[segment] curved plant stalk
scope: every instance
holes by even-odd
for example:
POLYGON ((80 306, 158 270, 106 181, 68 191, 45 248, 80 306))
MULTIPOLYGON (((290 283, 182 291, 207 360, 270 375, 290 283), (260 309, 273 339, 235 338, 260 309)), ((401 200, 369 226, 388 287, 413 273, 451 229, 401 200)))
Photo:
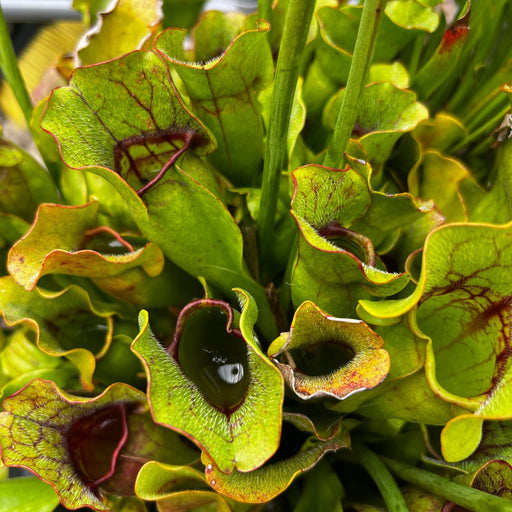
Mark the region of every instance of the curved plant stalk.
POLYGON ((387 0, 365 0, 359 26, 351 65, 349 73, 344 98, 337 119, 332 139, 329 145, 323 164, 325 167, 342 168, 344 164, 344 154, 354 125, 357 118, 359 102, 365 85, 365 81, 370 67, 373 55, 375 42, 381 17, 387 0))
POLYGON ((273 227, 279 190, 279 179, 286 153, 286 144, 292 104, 299 73, 299 64, 304 48, 311 20, 314 10, 315 2, 299 0, 290 0, 287 11, 277 64, 271 103, 271 112, 265 152, 260 210, 258 225, 261 261, 265 261, 265 256, 268 252, 273 242, 273 227))
POLYGON ((385 465, 389 468, 392 473, 404 480, 418 487, 455 503, 473 512, 512 512, 512 502, 503 498, 460 484, 442 477, 436 474, 417 468, 396 460, 381 456, 380 458, 385 465))
POLYGON ((352 451, 357 457, 360 462, 376 484, 386 504, 388 510, 394 512, 408 512, 408 508, 400 490, 397 484, 383 462, 379 458, 378 456, 365 445, 360 442, 353 440, 351 446, 352 451))

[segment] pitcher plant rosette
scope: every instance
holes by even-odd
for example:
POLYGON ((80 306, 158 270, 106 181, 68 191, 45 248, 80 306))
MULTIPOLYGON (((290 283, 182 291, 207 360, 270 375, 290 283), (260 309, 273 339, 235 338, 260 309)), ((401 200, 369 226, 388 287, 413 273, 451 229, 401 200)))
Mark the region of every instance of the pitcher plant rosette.
POLYGON ((98 511, 396 511, 401 512, 512 511, 512 44, 512 4, 504 0, 376 0, 344 1, 260 0, 254 13, 206 11, 203 0, 75 0, 81 35, 75 47, 55 48, 57 62, 33 92, 25 87, 4 19, 0 14, 0 65, 5 79, 1 94, 14 94, 19 112, 11 114, 31 132, 37 154, 0 137, 0 510, 24 512, 87 508, 98 511))

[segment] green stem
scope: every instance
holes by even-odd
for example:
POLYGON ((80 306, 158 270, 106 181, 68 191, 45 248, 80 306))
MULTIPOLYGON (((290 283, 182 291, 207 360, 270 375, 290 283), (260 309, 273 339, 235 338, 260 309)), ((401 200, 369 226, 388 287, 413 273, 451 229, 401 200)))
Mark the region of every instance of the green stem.
POLYGON ((9 33, 7 25, 1 7, 0 8, 0 66, 8 84, 9 84, 22 111, 28 126, 30 126, 31 117, 33 108, 29 94, 27 90, 19 69, 16 56, 9 33))
POLYGON ((278 58, 271 103, 271 112, 266 143, 258 230, 260 249, 260 261, 265 262, 273 242, 273 229, 279 191, 279 180, 286 154, 288 129, 294 94, 299 74, 299 66, 304 49, 315 5, 314 1, 290 0, 286 15, 278 58))
POLYGON ((420 488, 463 507, 474 512, 512 512, 512 502, 508 500, 493 495, 452 481, 435 474, 386 457, 380 457, 383 462, 395 475, 408 482, 420 488))
POLYGON ((412 82, 417 72, 421 55, 423 50, 424 42, 424 36, 417 36, 415 40, 409 64, 409 73, 410 81, 412 82))
POLYGON ((263 19, 268 21, 271 22, 272 14, 272 0, 258 0, 257 11, 257 15, 258 19, 263 19))
POLYGON ((354 454, 374 481, 378 488, 386 504, 388 512, 408 512, 408 508, 396 482, 384 464, 375 453, 363 444, 353 439, 351 449, 354 454))
POLYGON ((323 164, 328 167, 342 168, 344 164, 344 154, 358 114, 359 103, 363 92, 368 72, 373 56, 376 38, 380 20, 387 0, 365 0, 357 35, 352 62, 342 103, 337 119, 332 139, 329 145, 323 164))

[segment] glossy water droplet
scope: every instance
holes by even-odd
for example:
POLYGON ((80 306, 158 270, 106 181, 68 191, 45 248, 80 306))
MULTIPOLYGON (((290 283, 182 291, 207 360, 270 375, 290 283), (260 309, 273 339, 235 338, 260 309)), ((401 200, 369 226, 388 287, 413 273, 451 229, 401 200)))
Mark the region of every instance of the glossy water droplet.
POLYGON ((179 341, 178 354, 179 361, 183 371, 197 386, 203 395, 211 404, 227 413, 231 411, 239 405, 246 394, 249 382, 249 373, 247 351, 247 346, 238 331, 226 332, 226 325, 227 317, 223 309, 216 307, 202 307, 191 313, 187 320, 179 341))

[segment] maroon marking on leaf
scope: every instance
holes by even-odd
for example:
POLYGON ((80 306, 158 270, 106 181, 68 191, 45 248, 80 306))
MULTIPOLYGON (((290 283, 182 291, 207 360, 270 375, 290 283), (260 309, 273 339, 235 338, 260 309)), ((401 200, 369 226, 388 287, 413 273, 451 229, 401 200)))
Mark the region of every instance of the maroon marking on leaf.
POLYGON ((454 28, 448 29, 445 33, 443 37, 443 42, 439 52, 441 54, 452 51, 454 46, 458 43, 461 44, 466 38, 469 32, 469 28, 465 27, 454 28))
POLYGON ((122 422, 122 434, 121 438, 112 455, 109 471, 105 475, 89 485, 89 487, 93 489, 97 487, 98 485, 112 477, 115 471, 118 458, 121 451, 125 444, 128 439, 129 432, 127 423, 125 405, 119 405, 118 408, 120 409, 122 422))
MULTIPOLYGON (((376 255, 371 240, 367 237, 361 234, 354 232, 342 227, 337 222, 333 222, 317 230, 318 234, 337 245, 335 239, 341 239, 354 246, 354 248, 359 248, 364 256, 364 263, 370 266, 375 266, 376 262, 376 255)), ((347 250, 352 253, 354 252, 341 246, 341 250, 347 250)), ((360 255, 354 254, 358 257, 360 255)))
MULTIPOLYGON (((496 359, 496 371, 491 383, 490 390, 495 389, 505 376, 508 365, 508 361, 512 356, 512 348, 510 345, 510 337, 503 336, 506 341, 507 345, 497 356, 496 359)), ((505 326, 502 330, 504 332, 506 324, 502 324, 505 326)))
POLYGON ((496 302, 491 303, 489 307, 482 312, 482 317, 487 320, 492 317, 496 315, 501 315, 501 313, 508 310, 512 304, 512 297, 505 297, 500 300, 496 302))
POLYGON ((187 150, 202 144, 203 140, 195 131, 173 128, 153 134, 138 134, 119 141, 114 148, 115 171, 122 176, 121 162, 123 155, 128 160, 130 167, 129 171, 133 171, 139 180, 144 182, 144 178, 141 174, 138 165, 148 158, 152 158, 157 161, 161 160, 162 154, 155 154, 148 145, 152 144, 167 143, 171 145, 174 151, 172 155, 165 163, 157 175, 136 192, 141 197, 156 184, 175 163, 180 156, 187 150), (137 146, 145 147, 148 152, 147 156, 143 158, 134 159, 130 152, 130 148, 137 146), (175 143, 179 140, 183 141, 183 147, 178 147, 175 143))
POLYGON ((469 32, 469 25, 471 13, 471 8, 469 8, 466 14, 460 19, 455 22, 454 25, 447 30, 444 35, 441 47, 439 51, 440 54, 447 52, 451 52, 453 48, 456 44, 463 44, 469 32))
POLYGON ((371 131, 375 131, 375 129, 365 127, 361 125, 359 121, 355 121, 357 122, 353 125, 352 135, 359 137, 360 137, 367 134, 373 132, 371 131))
POLYGON ((126 416, 126 407, 123 403, 102 410, 92 415, 80 419, 70 427, 67 438, 70 456, 73 464, 77 472, 86 485, 93 491, 101 484, 114 475, 118 458, 121 451, 128 439, 129 434, 126 416), (115 446, 110 455, 110 451, 114 442, 115 446), (107 465, 106 473, 101 473, 107 465), (121 433, 119 436, 119 427, 121 427, 121 433))
MULTIPOLYGON (((473 273, 465 275, 453 269, 446 276, 448 283, 443 282, 438 286, 432 286, 429 292, 425 293, 418 303, 420 312, 422 307, 429 299, 441 296, 449 296, 454 293, 456 302, 471 305, 472 312, 470 320, 464 324, 463 330, 459 337, 451 341, 452 344, 465 337, 469 337, 479 332, 485 332, 493 320, 497 319, 501 327, 500 333, 494 345, 493 352, 489 357, 495 357, 493 376, 485 393, 488 395, 492 394, 504 377, 512 354, 512 340, 509 332, 509 328, 512 316, 512 296, 505 296, 496 294, 491 287, 485 285, 485 273, 489 272, 495 265, 492 261, 487 265, 483 265, 473 273), (479 278, 483 278, 484 282, 473 283, 479 278)), ((454 243, 450 253, 446 257, 449 262, 461 249, 461 243, 454 243)), ((429 312, 429 317, 435 315, 438 310, 446 308, 446 303, 442 302, 429 312)), ((501 247, 497 252, 497 257, 501 258, 501 247)))
POLYGON ((151 188, 164 176, 168 169, 172 167, 180 156, 188 149, 190 148, 193 137, 193 134, 189 132, 185 136, 184 140, 184 144, 181 148, 177 150, 162 168, 159 172, 155 178, 154 178, 137 192, 140 197, 151 188))
POLYGON ((234 318, 233 311, 229 304, 221 300, 213 299, 201 299, 187 304, 181 311, 178 318, 173 338, 167 349, 168 354, 179 363, 178 348, 180 337, 186 324, 188 315, 193 311, 203 307, 216 307, 223 310, 227 314, 226 327, 226 332, 227 332, 236 336, 243 340, 244 339, 241 333, 238 329, 230 329, 234 318))

